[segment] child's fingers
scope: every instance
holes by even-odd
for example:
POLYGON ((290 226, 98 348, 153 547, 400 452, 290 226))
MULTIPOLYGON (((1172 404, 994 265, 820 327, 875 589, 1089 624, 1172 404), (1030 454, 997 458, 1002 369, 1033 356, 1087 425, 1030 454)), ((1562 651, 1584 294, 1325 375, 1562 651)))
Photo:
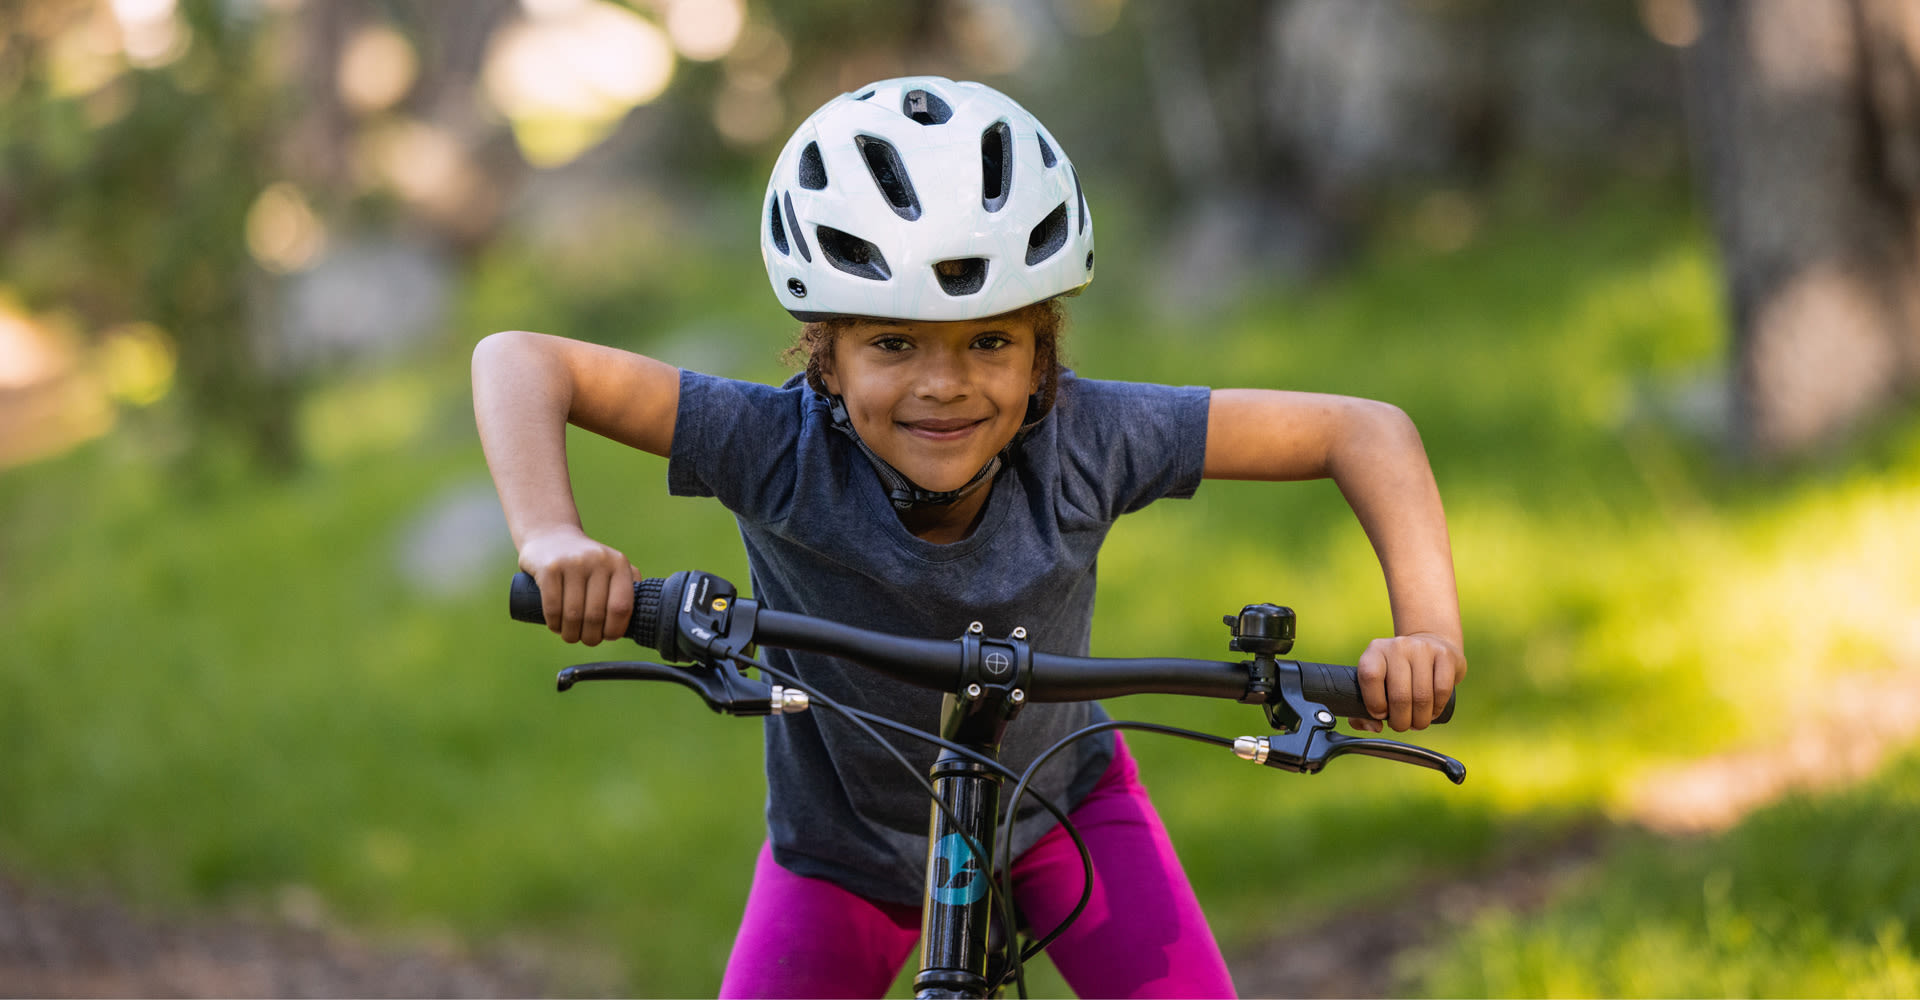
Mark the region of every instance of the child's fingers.
MULTIPOLYGON (((1373 642, 1362 654, 1357 665, 1360 693, 1364 704, 1374 721, 1386 719, 1390 713, 1387 695, 1387 667, 1385 654, 1379 642, 1373 642)), ((1377 724, 1370 731, 1379 731, 1377 724)))
POLYGON ((633 608, 633 583, 638 574, 637 570, 622 558, 610 579, 607 603, 607 614, 604 627, 605 638, 610 641, 624 637, 628 629, 633 608))
POLYGON ((1436 716, 1444 710, 1453 695, 1458 673, 1454 658, 1450 653, 1443 650, 1436 653, 1431 673, 1433 686, 1433 711, 1436 716))
POLYGON ((563 641, 570 643, 579 641, 587 601, 585 580, 574 581, 570 586, 563 579, 562 583, 564 588, 560 634, 563 641))
POLYGON ((1411 648, 1408 658, 1411 692, 1410 726, 1419 731, 1427 728, 1435 714, 1434 652, 1424 645, 1416 645, 1411 648))
POLYGON ((1410 727, 1414 712, 1412 679, 1413 669, 1407 657, 1397 644, 1390 644, 1385 652, 1388 712, 1387 723, 1397 732, 1403 732, 1410 727))
POLYGON ((564 613, 564 597, 565 589, 557 573, 549 570, 542 570, 535 573, 536 583, 539 589, 544 620, 550 631, 557 633, 561 632, 564 613))
POLYGON ((609 583, 614 575, 609 571, 596 567, 589 574, 585 588, 585 598, 583 602, 580 640, 587 646, 596 646, 606 637, 605 632, 609 600, 609 583))
POLYGON ((1376 639, 1362 655, 1359 664, 1360 694, 1374 720, 1352 719, 1353 728, 1379 732, 1381 727, 1362 723, 1383 722, 1396 731, 1427 728, 1452 697, 1458 681, 1465 673, 1464 660, 1452 644, 1420 636, 1376 639))

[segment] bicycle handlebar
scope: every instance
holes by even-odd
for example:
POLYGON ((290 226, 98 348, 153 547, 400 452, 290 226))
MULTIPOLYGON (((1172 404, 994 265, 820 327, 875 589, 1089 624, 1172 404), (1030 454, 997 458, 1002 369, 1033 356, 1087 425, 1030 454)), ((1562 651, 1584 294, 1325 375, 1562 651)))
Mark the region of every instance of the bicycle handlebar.
MULTIPOLYGON (((709 587, 720 578, 698 573, 680 573, 668 578, 650 578, 635 582, 635 604, 625 636, 671 660, 694 659, 697 648, 720 641, 730 621, 750 617, 747 637, 727 644, 739 651, 752 644, 837 656, 918 687, 950 692, 960 684, 966 664, 965 643, 898 636, 863 629, 805 615, 765 608, 709 587), (690 644, 677 619, 698 610, 707 610, 720 626, 703 638, 697 624, 690 644)), ((1031 679, 1024 696, 1035 702, 1080 701, 1152 693, 1248 700, 1250 680, 1248 663, 1174 658, 1101 658, 1030 652, 1031 679)), ((1358 672, 1353 666, 1278 659, 1281 670, 1297 672, 1302 696, 1339 717, 1370 718, 1360 691, 1358 672)), ((515 575, 510 594, 510 612, 514 619, 541 625, 546 621, 538 585, 524 572, 515 575)), ((1443 723, 1452 718, 1456 701, 1452 698, 1432 722, 1443 723)))

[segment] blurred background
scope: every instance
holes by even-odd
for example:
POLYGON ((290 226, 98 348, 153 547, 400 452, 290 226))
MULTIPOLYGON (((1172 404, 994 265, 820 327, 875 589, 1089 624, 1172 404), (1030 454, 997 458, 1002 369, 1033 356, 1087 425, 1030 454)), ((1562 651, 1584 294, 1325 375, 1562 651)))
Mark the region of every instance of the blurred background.
MULTIPOLYGON (((1419 422, 1448 506, 1473 669, 1456 722, 1418 736, 1470 765, 1465 786, 1359 759, 1311 779, 1252 772, 1188 744, 1131 741, 1244 991, 1254 995, 1920 995, 1920 410, 1920 9, 1900 0, 1613 0, 1553 5, 1504 0, 929 0, 877 5, 831 0, 5 0, 0 23, 0 993, 19 995, 709 995, 717 986, 760 839, 759 732, 674 691, 620 685, 553 695, 552 671, 587 654, 504 616, 514 557, 472 428, 466 359, 479 337, 515 327, 598 341, 718 374, 775 381, 796 326, 767 293, 755 232, 766 172, 789 131, 822 101, 874 79, 920 72, 991 82, 1035 111, 1073 156, 1099 228, 1101 279, 1074 303, 1069 358, 1091 377, 1334 391, 1392 400, 1419 422)), ((1104 556, 1095 653, 1224 656, 1220 614, 1266 599, 1297 608, 1303 658, 1348 662, 1391 625, 1373 554, 1331 484, 1214 484, 1121 522, 1104 556)), ((577 434, 570 455, 586 527, 653 575, 696 567, 747 580, 732 520, 714 504, 666 498, 663 461, 577 434)), ((1127 698, 1110 711, 1236 736, 1264 725, 1245 707, 1127 698)))

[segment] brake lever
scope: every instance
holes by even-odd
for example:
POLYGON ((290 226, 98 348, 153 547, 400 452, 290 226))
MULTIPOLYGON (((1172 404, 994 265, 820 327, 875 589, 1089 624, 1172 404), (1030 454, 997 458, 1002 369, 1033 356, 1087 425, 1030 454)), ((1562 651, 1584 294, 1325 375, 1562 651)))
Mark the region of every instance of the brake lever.
POLYGON ((1446 775, 1455 785, 1464 782, 1466 771, 1461 761, 1426 748, 1385 738, 1349 736, 1336 732, 1337 718, 1326 707, 1305 698, 1297 670, 1279 670, 1275 679, 1279 699, 1264 705, 1270 722, 1281 734, 1273 737, 1238 737, 1234 742, 1234 753, 1243 759, 1296 773, 1319 773, 1330 759, 1348 754, 1361 754, 1434 769, 1446 775))
POLYGON ((1464 765, 1458 760, 1424 747, 1377 737, 1356 737, 1334 732, 1326 732, 1321 742, 1325 749, 1320 754, 1322 762, 1350 753, 1376 757, 1429 768, 1442 772, 1455 784, 1463 783, 1466 774, 1464 765))
POLYGON ((557 689, 563 693, 580 681, 611 680, 654 680, 675 683, 693 690, 714 712, 736 716, 760 716, 790 714, 807 710, 809 702, 806 692, 754 679, 729 666, 700 664, 685 666, 671 666, 641 661, 606 661, 570 666, 557 674, 557 689))

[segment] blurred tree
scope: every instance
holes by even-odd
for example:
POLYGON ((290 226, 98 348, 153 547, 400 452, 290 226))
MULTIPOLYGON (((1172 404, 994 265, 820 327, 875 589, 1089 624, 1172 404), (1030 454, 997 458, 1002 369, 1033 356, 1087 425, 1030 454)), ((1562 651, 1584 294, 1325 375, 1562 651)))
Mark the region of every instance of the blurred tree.
POLYGON ((72 0, 29 0, 13 5, 12 29, 0 37, 0 71, 7 94, 0 94, 0 272, 31 307, 70 310, 92 331, 135 320, 156 323, 179 345, 177 389, 197 427, 229 429, 266 467, 286 469, 297 461, 293 380, 258 363, 248 292, 262 279, 244 240, 249 209, 264 186, 278 97, 254 23, 209 0, 185 4, 166 30, 187 35, 156 39, 156 49, 136 54, 149 65, 125 70, 114 47, 129 30, 115 25, 101 6, 72 0))
POLYGON ((1698 97, 1696 128, 1703 180, 1723 254, 1733 329, 1735 430, 1747 452, 1775 458, 1831 441, 1920 382, 1920 6, 1906 0, 1847 0, 1840 2, 1701 0, 1701 34, 1690 61, 1698 97))
POLYGON ((506 206, 531 172, 499 115, 484 101, 480 86, 484 65, 496 33, 518 13, 516 0, 468 0, 462 3, 374 3, 369 0, 329 0, 305 5, 294 14, 290 28, 299 45, 298 70, 293 82, 297 115, 284 125, 283 168, 307 187, 323 194, 337 215, 353 216, 346 206, 371 189, 364 161, 370 149, 388 149, 389 156, 447 162, 447 167, 395 183, 407 214, 443 247, 466 253, 490 242, 503 224, 506 206), (392 31, 418 67, 380 67, 395 77, 390 104, 354 107, 353 52, 380 31, 392 31), (414 129, 394 128, 402 120, 414 129))
MULTIPOLYGON (((1413 192, 1449 196, 1421 203, 1449 209, 1445 226, 1421 224, 1426 212, 1416 211, 1414 231, 1439 249, 1459 249, 1477 225, 1472 199, 1496 182, 1508 163, 1544 163, 1562 187, 1575 190, 1601 172, 1627 170, 1643 176, 1679 165, 1680 121, 1670 99, 1676 71, 1645 35, 1628 5, 1541 5, 1512 0, 1225 0, 1203 4, 1141 0, 1128 7, 1152 116, 1134 131, 1158 137, 1158 148, 1138 148, 1134 158, 1165 165, 1144 203, 1171 208, 1158 296, 1181 310, 1232 300, 1235 287, 1250 281, 1313 276, 1334 267, 1400 201, 1383 195, 1413 192)), ((1137 109, 1109 109, 1113 119, 1131 125, 1142 117, 1137 109)))

